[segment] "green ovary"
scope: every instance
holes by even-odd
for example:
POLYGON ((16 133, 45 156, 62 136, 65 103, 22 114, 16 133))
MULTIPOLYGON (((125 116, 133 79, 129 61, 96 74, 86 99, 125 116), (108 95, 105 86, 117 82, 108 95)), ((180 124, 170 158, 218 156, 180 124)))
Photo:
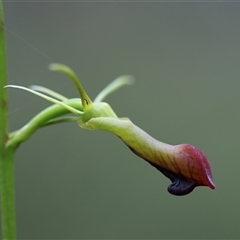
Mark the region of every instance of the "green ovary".
POLYGON ((153 163, 155 163, 164 167, 168 167, 169 163, 165 161, 173 154, 174 146, 160 142, 155 139, 149 135, 141 129, 132 123, 129 119, 125 118, 124 119, 105 117, 96 117, 98 118, 93 118, 84 124, 80 124, 81 127, 86 129, 93 130, 103 130, 108 131, 120 137, 123 142, 140 156, 145 159, 153 163))

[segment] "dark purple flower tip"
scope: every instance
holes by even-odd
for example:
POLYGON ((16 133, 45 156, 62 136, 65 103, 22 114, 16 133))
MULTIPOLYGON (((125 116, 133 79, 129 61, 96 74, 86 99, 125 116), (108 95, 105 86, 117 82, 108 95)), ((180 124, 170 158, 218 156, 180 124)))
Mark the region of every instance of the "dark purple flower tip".
POLYGON ((130 147, 130 150, 145 160, 160 171, 163 174, 172 181, 168 188, 168 192, 174 195, 181 196, 188 194, 193 191, 195 187, 200 186, 207 186, 212 189, 216 188, 213 182, 212 175, 210 165, 206 157, 202 151, 196 147, 188 144, 183 144, 179 145, 173 146, 174 149, 172 153, 168 155, 166 159, 158 159, 154 162, 144 157, 135 150, 130 147), (162 161, 164 164, 160 165, 162 161))

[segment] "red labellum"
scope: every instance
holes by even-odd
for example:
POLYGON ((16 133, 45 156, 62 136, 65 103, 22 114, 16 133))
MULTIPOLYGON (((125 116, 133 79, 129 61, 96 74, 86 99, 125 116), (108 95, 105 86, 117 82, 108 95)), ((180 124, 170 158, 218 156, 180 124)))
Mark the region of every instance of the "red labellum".
POLYGON ((199 186, 207 186, 211 188, 211 189, 215 189, 215 184, 214 186, 211 169, 209 162, 204 154, 201 150, 194 146, 187 144, 182 144, 180 145, 175 146, 176 150, 176 154, 175 156, 177 165, 181 168, 181 172, 180 175, 182 175, 188 180, 194 182, 199 186))

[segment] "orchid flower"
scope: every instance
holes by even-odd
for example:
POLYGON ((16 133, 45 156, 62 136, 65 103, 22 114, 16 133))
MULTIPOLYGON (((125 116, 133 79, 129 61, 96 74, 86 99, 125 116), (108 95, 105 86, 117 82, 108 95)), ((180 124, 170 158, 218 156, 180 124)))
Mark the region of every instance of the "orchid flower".
MULTIPOLYGON (((112 133, 119 137, 129 148, 132 152, 146 161, 153 166, 173 182, 168 186, 168 192, 174 195, 185 195, 189 193, 197 186, 206 186, 212 189, 216 188, 213 181, 210 164, 202 151, 196 147, 188 144, 172 145, 161 142, 157 140, 138 127, 128 118, 119 118, 115 113, 108 103, 101 102, 107 95, 124 85, 132 84, 133 80, 132 76, 123 76, 118 78, 109 85, 92 101, 87 94, 81 84, 76 75, 71 69, 64 65, 60 64, 51 64, 50 69, 56 71, 62 72, 68 75, 72 80, 76 86, 80 95, 80 99, 69 99, 57 93, 43 87, 38 86, 34 86, 27 88, 21 86, 11 85, 5 87, 19 88, 28 91, 56 104, 46 109, 41 114, 46 117, 43 123, 37 123, 35 118, 26 126, 18 131, 11 134, 9 142, 10 146, 20 138, 22 132, 32 125, 36 129, 40 127, 55 123, 71 121, 77 121, 81 128, 91 130, 104 130, 112 133), (63 117, 63 115, 69 113, 74 113, 75 117, 63 117)), ((25 137, 22 141, 29 137, 25 137)))

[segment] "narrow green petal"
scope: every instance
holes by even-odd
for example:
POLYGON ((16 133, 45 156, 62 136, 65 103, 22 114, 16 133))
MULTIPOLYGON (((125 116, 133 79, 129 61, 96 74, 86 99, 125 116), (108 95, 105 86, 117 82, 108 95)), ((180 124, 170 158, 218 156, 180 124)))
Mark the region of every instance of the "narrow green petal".
POLYGON ((49 65, 49 69, 53 71, 57 71, 62 72, 68 75, 74 83, 77 88, 81 98, 84 110, 88 110, 91 109, 92 105, 92 102, 90 98, 85 91, 80 81, 77 76, 72 69, 65 65, 56 63, 54 63, 49 65))
POLYGON ((94 103, 97 103, 102 101, 110 94, 120 88, 126 85, 130 85, 134 83, 134 78, 130 75, 125 75, 121 76, 116 79, 104 88, 97 96, 94 100, 94 103))
POLYGON ((9 88, 8 87, 21 89, 32 93, 45 99, 46 100, 50 101, 51 102, 59 105, 67 109, 74 114, 79 115, 79 116, 83 114, 84 113, 80 111, 67 105, 66 104, 55 99, 47 96, 31 89, 21 86, 15 85, 9 85, 5 86, 5 88, 9 88))
POLYGON ((45 87, 40 86, 36 85, 33 85, 29 86, 29 88, 35 91, 40 92, 41 92, 50 96, 61 101, 64 101, 68 99, 69 98, 67 98, 60 94, 45 87))

